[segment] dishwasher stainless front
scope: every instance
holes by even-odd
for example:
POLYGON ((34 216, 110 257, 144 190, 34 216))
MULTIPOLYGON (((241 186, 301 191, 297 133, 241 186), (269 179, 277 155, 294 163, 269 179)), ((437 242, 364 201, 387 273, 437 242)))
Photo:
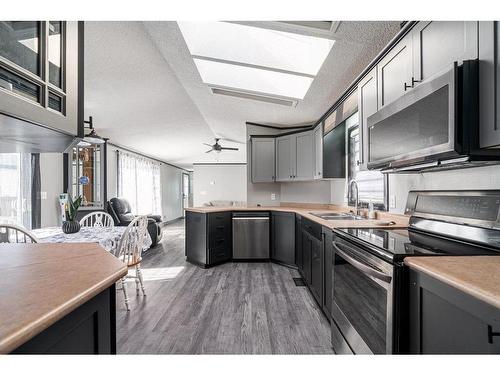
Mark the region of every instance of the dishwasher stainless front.
POLYGON ((270 218, 269 213, 261 212, 247 212, 243 213, 234 213, 232 218, 233 240, 233 260, 268 260, 270 257, 270 226, 270 218))

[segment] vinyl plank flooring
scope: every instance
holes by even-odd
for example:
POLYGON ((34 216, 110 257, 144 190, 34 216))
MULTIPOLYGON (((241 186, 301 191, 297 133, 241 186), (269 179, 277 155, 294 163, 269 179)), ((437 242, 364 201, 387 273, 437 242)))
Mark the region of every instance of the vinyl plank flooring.
POLYGON ((306 288, 294 286, 293 278, 298 276, 297 271, 270 262, 256 263, 228 263, 208 269, 202 269, 186 262, 184 252, 184 221, 166 226, 161 243, 144 254, 142 265, 147 296, 136 295, 134 282, 127 282, 126 287, 129 295, 131 312, 125 310, 122 291, 117 291, 117 353, 178 354, 332 354, 329 323, 306 288))

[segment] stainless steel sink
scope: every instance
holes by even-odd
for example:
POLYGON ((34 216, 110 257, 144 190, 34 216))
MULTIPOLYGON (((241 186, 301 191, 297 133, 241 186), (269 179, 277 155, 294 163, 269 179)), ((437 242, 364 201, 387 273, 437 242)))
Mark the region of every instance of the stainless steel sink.
POLYGON ((310 212, 310 214, 325 220, 366 220, 365 218, 348 213, 320 213, 310 212))

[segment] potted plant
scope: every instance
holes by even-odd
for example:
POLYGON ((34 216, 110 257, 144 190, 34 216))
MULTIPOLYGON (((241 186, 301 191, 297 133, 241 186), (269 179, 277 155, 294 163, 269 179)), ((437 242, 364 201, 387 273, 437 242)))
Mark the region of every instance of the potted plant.
POLYGON ((63 221, 62 228, 63 232, 67 234, 76 233, 80 230, 80 223, 77 221, 75 221, 77 211, 81 205, 82 201, 82 196, 78 196, 74 201, 69 194, 68 198, 65 211, 66 221, 63 221))

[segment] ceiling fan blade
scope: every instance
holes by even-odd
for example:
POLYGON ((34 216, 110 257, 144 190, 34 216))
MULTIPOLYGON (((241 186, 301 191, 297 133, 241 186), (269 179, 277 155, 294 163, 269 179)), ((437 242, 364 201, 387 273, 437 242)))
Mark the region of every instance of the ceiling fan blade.
POLYGON ((237 148, 225 147, 221 147, 221 150, 236 150, 236 151, 240 149, 237 148))
POLYGON ((207 143, 203 143, 203 145, 205 145, 209 147, 213 147, 214 146, 207 143))
POLYGON ((207 151, 204 153, 209 153, 213 151, 213 149, 211 149, 207 151))
POLYGON ((246 144, 246 143, 241 141, 229 138, 221 137, 223 138, 219 138, 223 141, 225 141, 233 143, 242 144, 246 144))

